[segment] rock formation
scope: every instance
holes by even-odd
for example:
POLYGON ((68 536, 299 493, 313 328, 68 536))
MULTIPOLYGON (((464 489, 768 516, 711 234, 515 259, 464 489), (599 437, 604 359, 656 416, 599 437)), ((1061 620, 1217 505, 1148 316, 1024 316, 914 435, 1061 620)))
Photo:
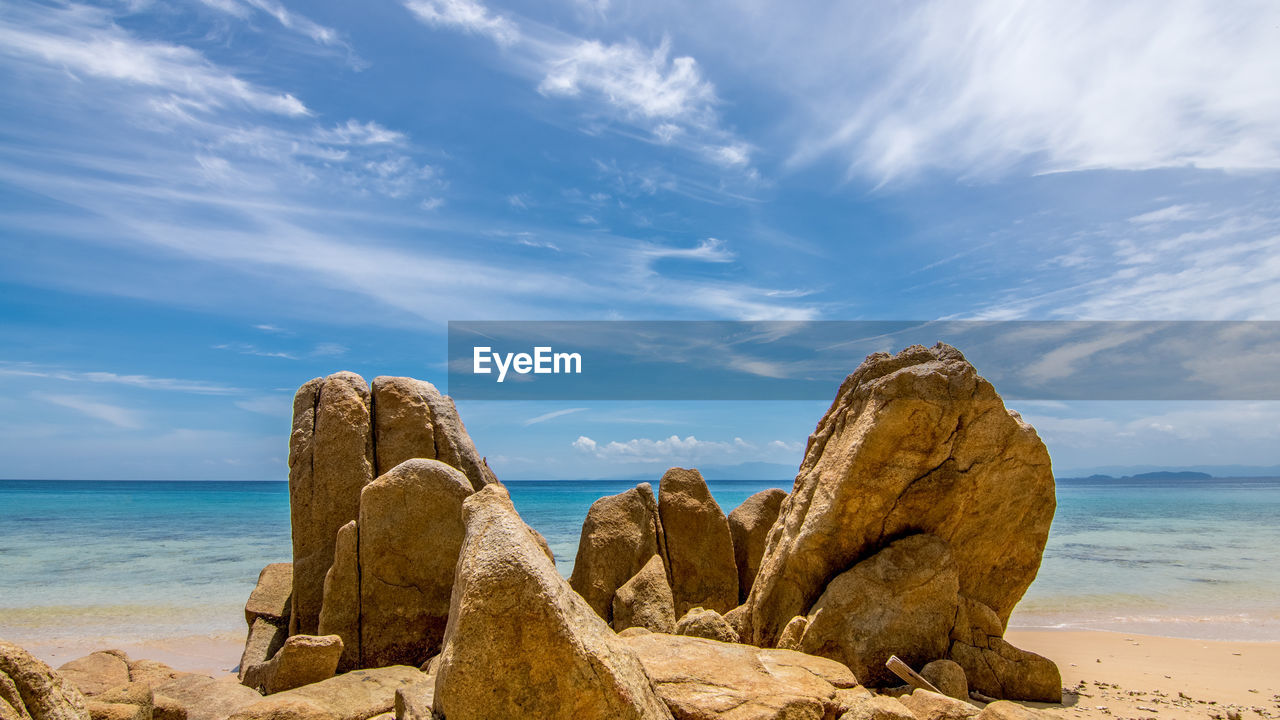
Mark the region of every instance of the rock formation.
POLYGON ((93 652, 86 656, 69 661, 58 668, 58 673, 86 696, 94 696, 130 682, 129 658, 124 652, 117 650, 102 650, 93 652))
POLYGON ((426 675, 416 668, 404 666, 389 666, 380 668, 357 670, 270 696, 239 707, 230 717, 240 720, 257 720, 271 718, 309 717, 314 718, 330 717, 334 720, 366 720, 393 709, 396 690, 416 686, 426 675))
POLYGON ((612 625, 615 630, 621 631, 631 627, 643 627, 654 632, 672 632, 675 626, 674 603, 664 564, 660 555, 654 554, 643 568, 617 590, 612 603, 612 625))
POLYGON ((723 614, 738 605, 738 576, 732 539, 727 518, 712 497, 704 479, 698 471, 671 467, 660 481, 658 504, 661 522, 667 545, 667 567, 678 617, 697 605, 723 614))
POLYGON ((714 640, 727 643, 737 643, 740 638, 736 630, 717 612, 699 607, 693 607, 676 624, 674 634, 714 640))
POLYGON ((636 653, 659 694, 677 720, 691 719, 762 720, 777 718, 796 720, 819 720, 836 717, 842 708, 837 699, 837 690, 857 686, 856 676, 840 663, 790 651, 729 644, 699 638, 650 633, 625 637, 624 642, 636 653))
POLYGON ((566 718, 575 720, 671 718, 666 706, 657 698, 639 660, 602 620, 596 611, 560 577, 533 534, 516 513, 504 487, 490 484, 464 501, 465 538, 459 558, 443 652, 439 660, 433 710, 452 720, 510 717, 566 718))
POLYGON ((1004 627, 994 610, 975 600, 962 598, 952 634, 950 657, 964 669, 970 688, 991 697, 1061 703, 1061 679, 1059 670, 1053 662, 1037 654, 1016 648, 1002 638, 1004 627))
POLYGON ((7 708, 13 716, 35 720, 90 720, 84 696, 67 680, 47 665, 20 647, 0 640, 0 712, 4 712, 7 708))
POLYGON ((294 548, 291 633, 314 634, 318 631, 326 575, 333 564, 337 531, 358 516, 361 490, 373 480, 409 458, 436 459, 460 471, 474 489, 497 480, 476 451, 450 399, 429 383, 408 378, 375 377, 372 393, 362 377, 345 371, 304 383, 295 397, 289 459, 291 516, 294 548))
POLYGON ((335 545, 334 560, 325 577, 322 607, 318 625, 318 632, 323 635, 336 635, 343 639, 343 646, 338 669, 343 672, 359 667, 360 661, 360 594, 357 522, 353 519, 338 530, 335 545))
POLYGON ((782 502, 789 493, 777 488, 761 491, 751 496, 729 514, 728 518, 738 575, 739 602, 745 602, 758 572, 768 534, 779 514, 782 502))
POLYGON ((292 601, 292 563, 274 563, 266 566, 260 573, 258 581, 245 606, 245 616, 250 629, 240 663, 239 677, 243 680, 246 669, 265 662, 277 652, 288 636, 288 627, 292 601))
POLYGON ((242 680, 246 686, 261 690, 265 694, 274 694, 324 680, 335 675, 343 649, 343 642, 338 635, 315 636, 295 635, 290 637, 270 660, 250 667, 244 674, 242 680))
POLYGON ((569 582, 572 588, 585 599, 601 618, 610 621, 614 595, 620 587, 644 568, 646 563, 655 555, 665 560, 667 553, 657 502, 648 483, 644 483, 617 495, 601 497, 592 504, 584 521, 574 567, 569 582))

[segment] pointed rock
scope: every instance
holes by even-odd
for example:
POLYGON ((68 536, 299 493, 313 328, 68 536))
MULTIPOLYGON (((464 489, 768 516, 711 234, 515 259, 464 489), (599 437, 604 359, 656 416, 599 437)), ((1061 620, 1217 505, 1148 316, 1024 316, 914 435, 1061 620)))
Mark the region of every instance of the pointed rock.
POLYGON ((697 470, 671 467, 660 481, 658 504, 661 522, 667 545, 668 570, 678 617, 696 605, 724 614, 739 604, 738 574, 728 520, 713 498, 705 481, 697 470))
POLYGON ((333 563, 325 577, 322 609, 319 617, 318 632, 323 635, 337 635, 343 640, 343 647, 338 668, 341 673, 360 666, 360 578, 357 522, 353 520, 343 526, 337 533, 333 563))
POLYGON ((413 458, 435 459, 459 470, 466 476, 474 490, 495 482, 496 478, 476 449, 459 416, 451 398, 441 394, 433 384, 412 378, 381 376, 374 379, 373 388, 376 420, 378 469, 380 473, 385 473, 405 460, 413 458))
POLYGON ((632 627, 643 627, 654 632, 672 632, 675 625, 674 602, 663 562, 660 556, 655 553, 639 572, 619 588, 613 599, 612 625, 617 632, 632 627))
POLYGON ((638 573, 655 554, 665 558, 666 550, 657 502, 648 483, 642 483, 636 487, 617 495, 601 497, 592 504, 583 523, 576 559, 569 583, 603 619, 610 620, 614 595, 617 589, 638 573))
POLYGON ((433 709, 451 720, 467 720, 498 717, 532 717, 570 720, 671 718, 666 706, 657 698, 639 660, 577 593, 561 578, 527 526, 517 514, 504 487, 494 484, 485 487, 464 501, 465 538, 458 565, 444 647, 439 662, 433 709))
POLYGON ((761 491, 749 497, 738 507, 729 513, 728 517, 738 574, 739 602, 745 602, 756 577, 769 533, 779 514, 782 503, 787 496, 787 492, 777 488, 761 491))

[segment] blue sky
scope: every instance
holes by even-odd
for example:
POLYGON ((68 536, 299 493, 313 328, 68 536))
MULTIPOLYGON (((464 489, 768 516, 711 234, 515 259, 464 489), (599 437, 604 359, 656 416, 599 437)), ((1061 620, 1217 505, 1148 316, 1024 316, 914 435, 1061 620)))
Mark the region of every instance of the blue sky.
MULTIPOLYGON (((0 477, 282 479, 291 391, 308 378, 341 369, 444 380, 446 321, 492 319, 1280 319, 1280 7, 1273 2, 887 3, 693 3, 568 0, 509 4, 456 0, 285 3, 272 0, 70 3, 11 1, 0 8, 0 477)), ((794 464, 825 403, 471 403, 460 405, 464 420, 500 477, 594 477, 748 461, 794 464)), ((1041 431, 1060 469, 1137 464, 1277 464, 1280 412, 1274 403, 1029 403, 1018 407, 1041 431)))

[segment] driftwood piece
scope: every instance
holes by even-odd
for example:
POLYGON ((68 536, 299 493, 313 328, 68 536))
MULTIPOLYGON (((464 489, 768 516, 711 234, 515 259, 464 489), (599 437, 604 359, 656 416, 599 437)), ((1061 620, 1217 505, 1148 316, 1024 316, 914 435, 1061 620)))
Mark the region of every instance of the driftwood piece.
POLYGON ((913 688, 924 690, 942 695, 943 693, 934 686, 927 680, 913 670, 904 662, 895 655, 890 657, 886 663, 886 667, 897 676, 913 688))

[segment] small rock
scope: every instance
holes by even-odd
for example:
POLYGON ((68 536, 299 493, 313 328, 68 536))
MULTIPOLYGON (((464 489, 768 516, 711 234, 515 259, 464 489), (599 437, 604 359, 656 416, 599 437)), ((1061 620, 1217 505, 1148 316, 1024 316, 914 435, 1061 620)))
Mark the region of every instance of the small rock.
POLYGON ((737 633, 719 613, 699 607, 693 607, 676 623, 675 634, 679 635, 703 638, 728 643, 737 643, 740 639, 737 633))

